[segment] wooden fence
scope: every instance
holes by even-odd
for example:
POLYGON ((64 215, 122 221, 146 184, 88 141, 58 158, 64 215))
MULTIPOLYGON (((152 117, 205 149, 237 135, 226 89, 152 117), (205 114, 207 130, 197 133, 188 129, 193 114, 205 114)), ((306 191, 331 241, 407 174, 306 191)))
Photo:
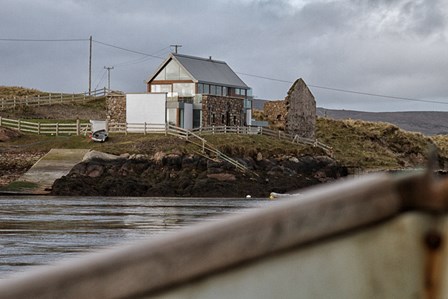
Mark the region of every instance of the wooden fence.
POLYGON ((237 127, 223 126, 214 126, 210 127, 206 127, 196 128, 191 131, 200 134, 225 134, 229 133, 238 134, 250 134, 248 135, 256 134, 263 135, 280 139, 300 144, 310 145, 321 148, 327 151, 331 151, 332 148, 319 141, 315 139, 301 137, 297 135, 289 134, 279 130, 273 130, 268 128, 262 127, 243 127, 235 126, 237 127))
MULTIPOLYGON (((203 146, 204 140, 200 135, 213 134, 244 134, 249 135, 258 134, 289 141, 295 143, 315 146, 331 152, 332 148, 320 142, 316 139, 305 138, 283 132, 284 131, 274 130, 262 127, 242 127, 222 126, 202 127, 189 130, 183 129, 172 125, 166 124, 138 123, 124 123, 110 122, 106 125, 109 133, 122 133, 126 134, 131 133, 145 134, 162 133, 166 135, 174 135, 186 139, 194 139, 203 146)), ((3 126, 25 132, 38 134, 59 135, 63 134, 70 135, 86 135, 91 129, 91 123, 83 123, 78 120, 71 123, 54 123, 32 122, 3 118, 0 115, 0 126, 3 126)))
POLYGON ((83 102, 104 97, 108 94, 109 90, 104 88, 96 90, 90 92, 90 95, 88 92, 77 94, 51 93, 45 96, 26 97, 22 97, 4 98, 0 99, 0 111, 12 109, 22 106, 43 106, 48 105, 70 103, 83 102))

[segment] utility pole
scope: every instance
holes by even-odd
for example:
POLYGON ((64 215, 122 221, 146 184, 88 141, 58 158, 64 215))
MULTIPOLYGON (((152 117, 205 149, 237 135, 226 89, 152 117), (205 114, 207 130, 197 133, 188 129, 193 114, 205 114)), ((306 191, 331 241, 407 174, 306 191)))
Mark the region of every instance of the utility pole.
POLYGON ((91 91, 92 69, 92 37, 91 35, 89 40, 90 42, 89 59, 89 81, 88 85, 89 96, 91 95, 91 91))
POLYGON ((108 73, 108 90, 110 90, 110 71, 114 69, 114 67, 108 67, 104 66, 104 69, 106 69, 108 73))
POLYGON ((178 48, 182 47, 182 45, 176 44, 172 45, 170 45, 170 47, 174 47, 175 49, 175 54, 179 53, 178 52, 178 48))

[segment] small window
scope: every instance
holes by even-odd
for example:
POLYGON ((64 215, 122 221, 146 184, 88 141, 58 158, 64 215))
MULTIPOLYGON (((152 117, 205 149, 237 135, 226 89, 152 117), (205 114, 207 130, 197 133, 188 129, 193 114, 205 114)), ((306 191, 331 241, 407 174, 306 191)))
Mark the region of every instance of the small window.
POLYGON ((233 116, 233 124, 236 125, 237 125, 237 117, 235 116, 233 116))
POLYGON ((206 84, 204 84, 203 91, 204 94, 210 94, 210 85, 206 84))
POLYGON ((225 115, 222 115, 221 119, 221 123, 224 124, 225 124, 225 115))
POLYGON ((222 94, 222 87, 220 86, 216 86, 216 95, 221 96, 222 94))
POLYGON ((227 96, 228 95, 228 91, 227 87, 222 87, 222 94, 223 96, 227 96))
POLYGON ((201 94, 203 93, 204 89, 204 84, 198 83, 198 93, 201 94))
POLYGON ((213 112, 212 117, 211 125, 212 124, 216 123, 215 122, 215 115, 213 112))

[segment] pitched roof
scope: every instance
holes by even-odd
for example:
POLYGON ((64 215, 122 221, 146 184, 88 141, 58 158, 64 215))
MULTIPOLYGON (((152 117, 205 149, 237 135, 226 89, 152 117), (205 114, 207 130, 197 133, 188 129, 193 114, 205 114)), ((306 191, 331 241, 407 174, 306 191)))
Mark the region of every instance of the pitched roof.
POLYGON ((169 56, 149 79, 148 82, 154 79, 161 69, 163 69, 171 59, 176 60, 197 82, 221 85, 239 88, 249 88, 225 62, 216 60, 180 54, 171 53, 169 56))

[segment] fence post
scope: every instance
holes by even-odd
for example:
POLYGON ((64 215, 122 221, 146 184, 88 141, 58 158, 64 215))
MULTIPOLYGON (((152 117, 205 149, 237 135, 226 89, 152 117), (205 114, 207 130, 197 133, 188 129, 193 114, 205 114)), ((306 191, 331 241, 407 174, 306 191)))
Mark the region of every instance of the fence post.
POLYGON ((76 135, 79 136, 80 134, 80 121, 78 117, 76 120, 76 135))
POLYGON ((40 135, 41 125, 40 121, 39 123, 38 121, 37 128, 37 134, 40 135))
POLYGON ((227 127, 228 126, 224 125, 224 134, 228 133, 227 132, 227 127))
POLYGON ((60 135, 59 134, 59 123, 56 123, 56 136, 60 135))
POLYGON ((25 96, 25 105, 28 106, 28 96, 25 96))
POLYGON ((278 139, 280 139, 280 130, 278 130, 278 139))
POLYGON ((18 130, 20 133, 21 129, 21 121, 19 118, 18 123, 18 130))
POLYGON ((49 93, 49 105, 51 105, 52 98, 51 97, 51 93, 49 93))
POLYGON ((104 96, 106 96, 107 92, 106 91, 106 87, 104 87, 104 96))
POLYGON ((129 123, 125 122, 125 135, 128 135, 128 124, 129 123))
POLYGON ((165 123, 165 136, 169 135, 168 134, 168 130, 169 126, 168 128, 168 123, 165 123))
POLYGON ((147 124, 148 123, 144 122, 144 135, 146 135, 147 131, 147 124))
POLYGON ((0 116, 0 126, 2 126, 2 116, 0 116))
POLYGON ((13 107, 15 110, 16 104, 16 97, 14 97, 13 100, 14 100, 13 103, 13 107))
POLYGON ((215 132, 215 127, 213 124, 212 129, 212 133, 214 136, 215 132))

